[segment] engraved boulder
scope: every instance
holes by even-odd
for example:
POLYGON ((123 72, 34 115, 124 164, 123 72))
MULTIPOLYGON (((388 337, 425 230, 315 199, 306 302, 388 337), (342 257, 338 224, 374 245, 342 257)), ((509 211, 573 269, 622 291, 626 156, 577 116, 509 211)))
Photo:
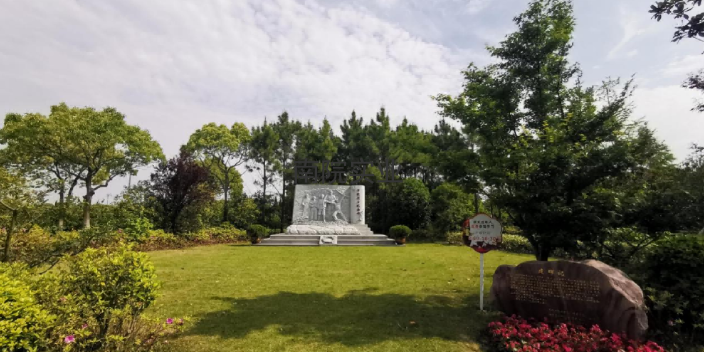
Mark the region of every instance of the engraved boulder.
POLYGON ((524 318, 546 319, 552 323, 570 323, 590 327, 595 324, 616 333, 626 333, 629 338, 638 339, 643 337, 648 327, 642 289, 621 271, 594 259, 582 262, 564 261, 543 262, 539 261, 525 262, 517 266, 505 265, 498 267, 494 273, 490 296, 496 308, 508 315, 516 314, 524 318))

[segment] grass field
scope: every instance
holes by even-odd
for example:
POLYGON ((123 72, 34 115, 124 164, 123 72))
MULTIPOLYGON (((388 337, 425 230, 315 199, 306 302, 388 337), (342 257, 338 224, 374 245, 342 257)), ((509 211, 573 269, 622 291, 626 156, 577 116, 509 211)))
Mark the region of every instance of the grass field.
MULTIPOLYGON (((171 344, 181 351, 474 351, 480 349, 476 342, 478 332, 493 315, 478 312, 479 290, 479 255, 469 248, 436 244, 412 244, 400 247, 254 247, 247 245, 219 245, 150 253, 163 286, 160 297, 150 312, 167 317, 191 317, 185 333, 171 344)), ((516 264, 533 258, 528 255, 518 255, 492 251, 485 256, 485 297, 488 297, 493 271, 500 264, 516 264)))

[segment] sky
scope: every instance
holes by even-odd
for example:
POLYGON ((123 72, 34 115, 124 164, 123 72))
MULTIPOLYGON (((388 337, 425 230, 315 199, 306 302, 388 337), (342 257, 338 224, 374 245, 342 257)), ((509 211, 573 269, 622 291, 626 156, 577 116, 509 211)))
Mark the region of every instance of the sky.
MULTIPOLYGON (((0 0, 0 114, 35 112, 48 114, 50 106, 63 101, 72 106, 114 107, 126 115, 127 121, 149 131, 162 147, 167 157, 173 156, 194 130, 209 122, 228 124, 243 122, 250 128, 287 110, 293 118, 319 125, 325 117, 336 127, 353 111, 369 120, 384 105, 394 126, 404 118, 428 130, 439 120, 433 94, 459 94, 462 83, 461 71, 472 62, 482 67, 492 61, 484 47, 497 44, 515 28, 512 19, 527 8, 528 0, 275 0, 99 1, 77 0, 0 0)), ((585 84, 598 84, 608 77, 634 78, 637 88, 633 97, 634 118, 646 121, 680 161, 686 156, 692 143, 704 144, 704 115, 689 110, 700 96, 679 86, 689 73, 704 68, 704 43, 693 40, 671 43, 675 20, 652 21, 648 10, 650 3, 636 0, 575 0, 576 29, 571 59, 580 63, 585 84)), ((97 192, 96 199, 114 197, 129 182, 126 177, 97 192)), ((144 168, 131 182, 149 177, 149 168, 144 168)), ((244 190, 251 194, 256 189, 247 175, 244 190)))

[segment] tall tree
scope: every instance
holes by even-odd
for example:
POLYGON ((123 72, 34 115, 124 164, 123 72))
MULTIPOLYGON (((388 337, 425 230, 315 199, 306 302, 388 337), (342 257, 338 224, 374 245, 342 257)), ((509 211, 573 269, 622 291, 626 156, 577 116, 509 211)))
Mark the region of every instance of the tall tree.
POLYGON ((192 153, 210 172, 219 184, 224 198, 222 221, 228 221, 229 204, 228 200, 232 182, 239 177, 237 167, 246 162, 248 153, 248 145, 251 139, 249 131, 243 123, 234 123, 231 128, 213 123, 208 123, 191 135, 185 149, 192 153))
POLYGON ((324 119, 321 127, 317 129, 309 122, 301 128, 295 153, 295 160, 302 161, 307 160, 315 162, 328 161, 333 159, 337 153, 340 142, 339 137, 335 136, 331 126, 328 120, 324 119))
POLYGON ((81 108, 68 106, 63 103, 52 108, 51 118, 56 120, 56 124, 61 124, 71 132, 66 134, 69 139, 70 150, 66 153, 69 163, 74 166, 72 170, 72 175, 82 181, 85 189, 83 218, 85 228, 90 228, 90 211, 92 200, 96 190, 107 186, 114 178, 136 173, 138 167, 146 165, 156 160, 162 160, 164 157, 158 142, 154 141, 148 131, 143 130, 136 126, 128 125, 123 114, 110 107, 98 111, 90 107, 81 108))
POLYGON ((260 178, 254 183, 262 186, 262 191, 261 206, 263 207, 268 200, 267 186, 271 184, 273 180, 275 170, 280 169, 280 162, 277 158, 277 151, 279 147, 279 136, 274 129, 265 119, 263 126, 252 128, 252 136, 250 150, 250 158, 255 164, 248 166, 251 171, 255 170, 260 173, 260 178))
POLYGON ((190 153, 183 148, 179 155, 166 162, 162 161, 151 175, 149 188, 151 196, 158 202, 162 217, 162 229, 176 233, 181 233, 178 223, 179 216, 188 207, 204 201, 212 200, 214 191, 209 182, 211 180, 208 169, 203 166, 194 159, 190 153))
POLYGON ((601 186, 604 181, 622 174, 631 164, 627 147, 631 137, 626 130, 628 111, 627 99, 631 92, 629 83, 619 93, 609 84, 602 90, 604 97, 601 108, 596 105, 596 89, 581 87, 578 66, 569 64, 568 58, 574 26, 573 10, 570 2, 563 0, 537 0, 530 3, 528 10, 513 20, 519 28, 496 47, 488 47, 490 54, 499 62, 480 69, 471 64, 465 72, 464 91, 456 98, 445 95, 437 96, 443 115, 460 121, 475 139, 482 166, 481 177, 486 186, 492 189, 493 201, 503 208, 533 246, 537 260, 547 260, 554 248, 569 248, 579 240, 590 240, 604 230, 604 223, 595 220, 614 211, 612 203, 601 201, 601 186), (569 82, 576 78, 576 82, 570 87, 569 82))
POLYGON ((357 162, 362 161, 372 162, 376 156, 374 152, 375 142, 369 134, 364 122, 364 118, 358 117, 355 111, 352 111, 350 118, 343 121, 340 127, 341 133, 341 143, 338 153, 339 161, 345 162, 349 165, 353 161, 357 162))
POLYGON ((405 117, 401 124, 397 126, 395 130, 391 135, 390 159, 399 164, 399 173, 407 177, 421 177, 425 184, 430 183, 429 167, 432 156, 432 152, 431 135, 419 129, 417 125, 410 123, 405 117))
POLYGON ((290 202, 287 197, 287 192, 292 190, 295 184, 295 180, 293 174, 293 160, 298 133, 302 127, 300 121, 292 121, 289 117, 288 113, 284 111, 278 118, 277 122, 272 125, 274 132, 279 136, 278 145, 276 149, 275 156, 278 161, 276 170, 280 175, 282 182, 281 197, 282 201, 280 219, 281 217, 280 229, 283 233, 283 228, 287 219, 286 215, 289 210, 293 208, 292 197, 290 202))
POLYGON ((58 226, 59 231, 63 229, 66 215, 66 202, 72 198, 73 192, 85 170, 83 166, 72 163, 69 158, 70 153, 75 147, 71 140, 71 132, 58 114, 61 110, 61 105, 52 107, 52 114, 48 117, 38 114, 8 114, 5 119, 4 125, 0 132, 0 142, 5 144, 4 152, 6 161, 23 172, 44 188, 59 195, 58 205, 59 209, 58 226))

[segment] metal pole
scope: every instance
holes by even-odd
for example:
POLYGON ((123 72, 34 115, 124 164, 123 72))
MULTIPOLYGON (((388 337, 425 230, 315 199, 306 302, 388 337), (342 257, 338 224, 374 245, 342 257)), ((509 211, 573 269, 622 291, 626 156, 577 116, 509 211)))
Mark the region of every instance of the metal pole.
POLYGON ((480 253, 480 310, 483 311, 483 305, 484 297, 483 293, 484 289, 484 253, 480 253))

